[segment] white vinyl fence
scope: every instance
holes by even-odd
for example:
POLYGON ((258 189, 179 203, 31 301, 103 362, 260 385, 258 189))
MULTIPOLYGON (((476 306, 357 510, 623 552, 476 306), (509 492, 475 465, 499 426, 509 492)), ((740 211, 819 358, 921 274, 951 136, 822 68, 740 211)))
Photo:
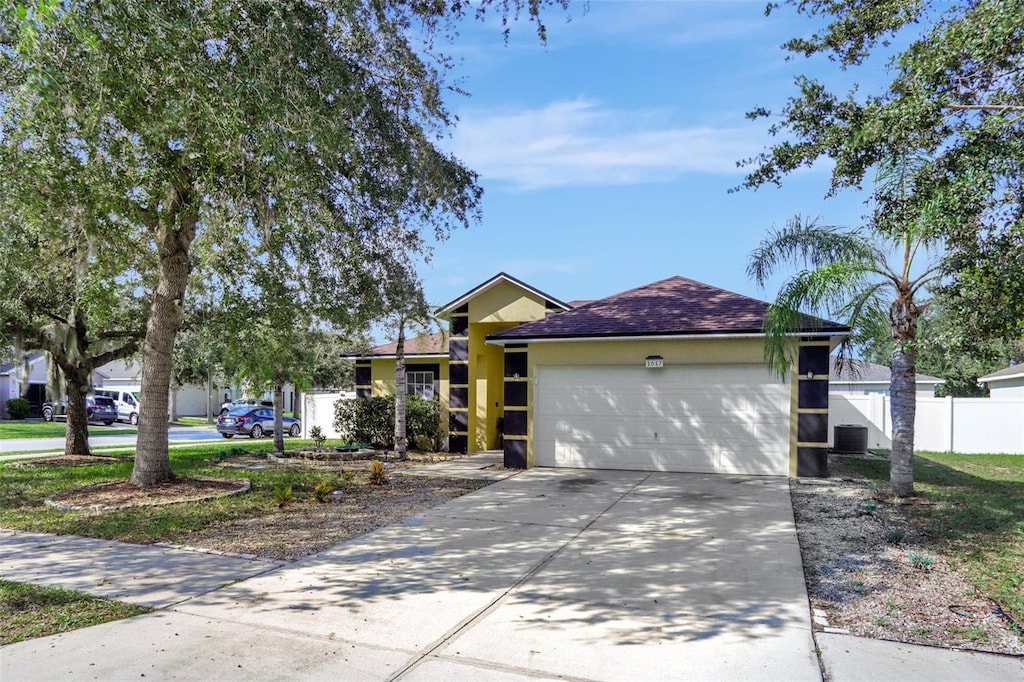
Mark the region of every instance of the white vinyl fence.
POLYGON ((310 429, 314 426, 320 426, 325 437, 331 439, 336 439, 344 437, 334 427, 335 402, 342 398, 355 398, 355 392, 333 392, 331 393, 317 393, 305 394, 302 424, 303 431, 302 436, 308 439, 310 429))
MULTIPOLYGON (((949 451, 966 454, 995 453, 1024 454, 1024 399, 962 398, 922 398, 918 397, 915 425, 915 450, 944 452, 949 451)), ((868 448, 891 448, 890 397, 881 394, 847 395, 832 393, 830 397, 828 439, 832 446, 835 425, 855 424, 868 427, 868 448)))

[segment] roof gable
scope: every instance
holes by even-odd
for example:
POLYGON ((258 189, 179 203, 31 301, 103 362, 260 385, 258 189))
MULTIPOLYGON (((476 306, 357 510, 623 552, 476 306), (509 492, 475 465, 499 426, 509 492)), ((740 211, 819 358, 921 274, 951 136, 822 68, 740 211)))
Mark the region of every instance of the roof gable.
POLYGON ((135 358, 129 358, 127 359, 115 360, 105 364, 97 370, 101 372, 105 378, 113 380, 139 380, 141 377, 141 362, 135 358))
POLYGON ((45 353, 41 351, 34 351, 24 355, 25 359, 17 360, 7 360, 0 363, 0 375, 7 375, 15 372, 19 372, 24 365, 26 359, 29 366, 31 367, 45 358, 45 353))
POLYGON ((439 313, 451 313, 474 298, 503 283, 508 283, 544 301, 553 309, 560 310, 569 310, 572 306, 561 301, 503 272, 501 272, 477 286, 439 309, 439 313))
MULTIPOLYGON (((676 276, 597 300, 546 319, 507 330, 489 337, 498 340, 580 338, 725 334, 762 334, 765 315, 769 307, 768 303, 689 279, 676 276)), ((801 330, 810 333, 824 331, 844 336, 850 329, 837 323, 805 315, 801 330)))

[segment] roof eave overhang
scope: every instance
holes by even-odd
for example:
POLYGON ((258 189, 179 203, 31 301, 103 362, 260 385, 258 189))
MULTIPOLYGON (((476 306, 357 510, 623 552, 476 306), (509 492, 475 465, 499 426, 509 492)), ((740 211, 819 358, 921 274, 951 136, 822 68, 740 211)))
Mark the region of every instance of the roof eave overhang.
POLYGON ((989 383, 1024 378, 1024 372, 1020 372, 1015 374, 994 376, 993 375, 980 377, 976 380, 980 383, 989 383))
MULTIPOLYGON (((486 337, 486 343, 500 346, 524 344, 577 342, 583 341, 592 342, 671 340, 716 339, 764 338, 765 334, 761 332, 715 332, 701 333, 674 333, 630 335, 610 335, 606 334, 535 337, 486 337)), ((804 331, 788 335, 795 337, 809 337, 833 340, 849 336, 851 331, 820 331, 804 331)))
MULTIPOLYGON (((890 384, 890 380, 885 379, 871 380, 856 380, 838 379, 829 377, 830 384, 853 385, 886 385, 890 384)), ((915 385, 937 385, 944 384, 946 380, 938 379, 915 379, 915 385)))
MULTIPOLYGON (((353 354, 343 355, 344 358, 355 360, 397 359, 397 354, 392 353, 390 354, 369 355, 361 354, 353 354)), ((445 353, 427 353, 423 354, 415 353, 405 353, 403 358, 410 359, 448 359, 449 355, 445 353)))

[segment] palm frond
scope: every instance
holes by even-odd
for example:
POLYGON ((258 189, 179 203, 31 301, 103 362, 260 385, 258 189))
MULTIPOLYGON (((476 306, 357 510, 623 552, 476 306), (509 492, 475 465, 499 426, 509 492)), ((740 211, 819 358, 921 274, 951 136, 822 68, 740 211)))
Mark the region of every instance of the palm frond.
MULTIPOLYGON (((808 270, 819 268, 839 261, 854 262, 873 262, 879 259, 879 251, 861 231, 820 224, 818 219, 806 220, 798 215, 788 221, 784 228, 771 230, 751 254, 746 273, 761 286, 783 265, 791 265, 808 270)), ((880 259, 884 264, 884 256, 880 259)))
POLYGON ((766 314, 764 326, 765 339, 765 360, 768 366, 781 377, 785 377, 791 364, 796 361, 799 332, 808 331, 808 314, 815 314, 824 317, 838 316, 859 293, 872 285, 869 279, 871 273, 863 264, 838 261, 810 270, 803 270, 786 282, 766 314))

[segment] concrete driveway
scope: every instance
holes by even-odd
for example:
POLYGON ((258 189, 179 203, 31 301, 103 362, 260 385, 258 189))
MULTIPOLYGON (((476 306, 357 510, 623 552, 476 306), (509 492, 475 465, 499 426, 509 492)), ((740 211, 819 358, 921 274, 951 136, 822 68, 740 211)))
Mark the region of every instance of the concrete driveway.
POLYGON ((401 523, 379 530, 302 561, 183 601, 171 607, 137 618, 5 647, 0 654, 3 679, 67 679, 212 678, 221 679, 470 680, 567 679, 571 680, 746 679, 820 680, 786 479, 606 471, 530 470, 401 523))

